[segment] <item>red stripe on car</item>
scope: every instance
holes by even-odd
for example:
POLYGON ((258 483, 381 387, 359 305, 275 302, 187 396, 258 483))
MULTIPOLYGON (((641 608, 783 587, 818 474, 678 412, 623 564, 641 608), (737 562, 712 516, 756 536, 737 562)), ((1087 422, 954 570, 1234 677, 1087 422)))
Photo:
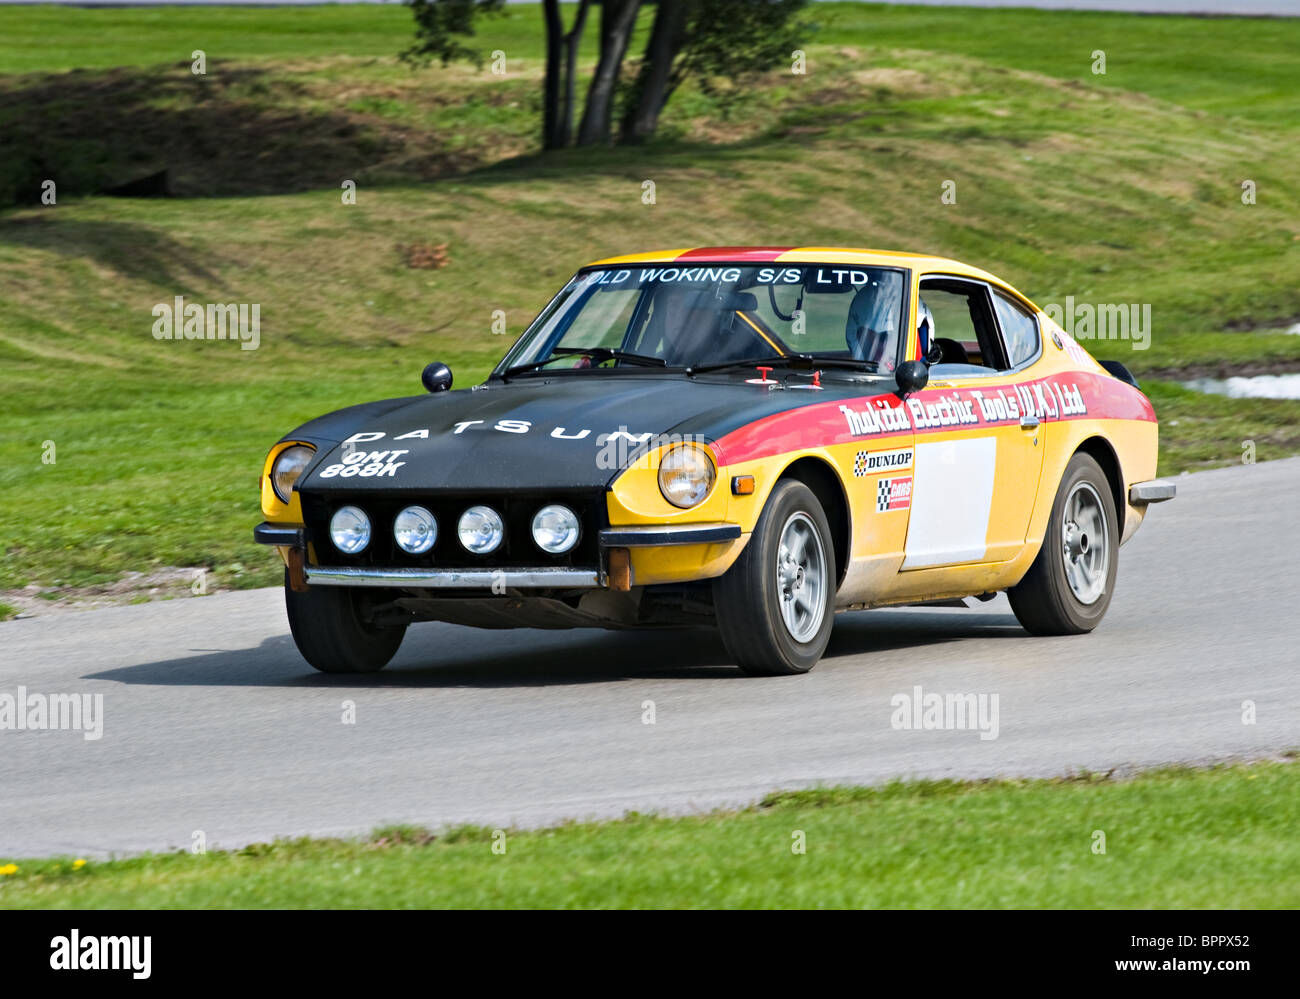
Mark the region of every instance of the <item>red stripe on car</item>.
POLYGON ((689 250, 675 258, 676 261, 685 261, 747 263, 772 262, 795 248, 766 246, 760 247, 744 246, 742 247, 705 247, 689 250))
POLYGON ((950 389, 930 388, 902 399, 892 394, 829 401, 782 412, 759 420, 726 434, 712 445, 720 465, 760 459, 805 448, 888 438, 901 434, 914 434, 919 438, 929 434, 1017 425, 1022 414, 1033 413, 1045 423, 1079 419, 1122 419, 1155 422, 1155 414, 1151 403, 1141 392, 1112 377, 1085 372, 1068 372, 1016 383, 1007 382, 950 389))

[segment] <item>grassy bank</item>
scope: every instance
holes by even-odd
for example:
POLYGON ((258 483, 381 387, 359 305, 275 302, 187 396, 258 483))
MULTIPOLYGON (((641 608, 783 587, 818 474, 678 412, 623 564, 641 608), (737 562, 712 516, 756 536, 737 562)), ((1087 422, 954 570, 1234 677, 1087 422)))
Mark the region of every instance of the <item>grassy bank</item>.
POLYGON ((577 823, 531 832, 462 828, 435 835, 411 827, 380 830, 366 841, 296 840, 196 856, 180 853, 80 864, 71 859, 0 862, 0 901, 1 908, 335 907, 840 907, 1293 908, 1300 903, 1294 872, 1300 862, 1300 768, 1294 762, 1148 773, 1124 782, 1095 777, 1051 781, 931 782, 774 794, 755 809, 690 818, 629 817, 615 822, 577 823))
MULTIPOLYGON (((506 77, 464 66, 413 73, 394 58, 410 37, 408 12, 391 8, 84 10, 0 8, 0 185, 59 175, 58 204, 0 210, 0 591, 29 586, 57 598, 170 565, 210 568, 216 587, 274 583, 274 564, 249 538, 257 513, 255 481, 266 446, 303 419, 356 401, 419 392, 419 369, 432 358, 450 362, 460 386, 478 379, 574 268, 598 256, 661 245, 822 243, 927 250, 961 257, 1003 275, 1039 302, 1149 302, 1154 326, 1148 350, 1120 340, 1089 345, 1140 372, 1254 364, 1300 369, 1300 339, 1273 325, 1300 317, 1300 208, 1298 27, 1289 22, 817 5, 807 76, 774 73, 730 111, 689 88, 670 105, 661 139, 649 146, 539 157, 536 147, 540 33, 526 8, 483 23, 479 44, 508 52, 506 77), (187 301, 259 303, 262 331, 257 351, 226 342, 160 342, 151 337, 152 307, 182 294, 187 301), (128 199, 76 194, 166 167, 176 198, 128 199), (447 244, 450 264, 436 271, 408 266, 408 248, 447 244), (207 76, 188 72, 192 49, 208 52, 207 76), (1090 51, 1107 50, 1108 74, 1092 75, 1090 51), (1241 204, 1242 180, 1257 183, 1257 204, 1241 204), (342 181, 357 182, 357 204, 342 205, 342 181), (507 314, 507 336, 492 333, 494 310, 507 314), (945 180, 956 181, 957 204, 940 202, 945 180), (642 203, 643 181, 656 182, 656 204, 642 203)), ((1162 422, 1162 473, 1240 460, 1243 439, 1256 440, 1258 460, 1300 452, 1296 404, 1208 398, 1152 383, 1162 422)))
MULTIPOLYGON (((1043 11, 1007 8, 978 11, 926 6, 818 3, 807 18, 816 26, 818 45, 896 47, 972 56, 989 63, 1065 79, 1085 77, 1100 85, 1141 92, 1191 108, 1286 123, 1295 123, 1294 24, 1270 18, 1163 17, 1082 11, 1043 11), (1093 74, 1094 50, 1107 52, 1106 74, 1093 74)), ((215 59, 273 63, 333 56, 386 59, 411 44, 411 16, 403 6, 339 5, 304 9, 254 9, 240 8, 81 10, 62 7, 0 8, 0 75, 188 63, 196 47, 215 59)), ((501 48, 510 58, 538 58, 540 13, 535 7, 514 8, 481 23, 476 42, 486 52, 501 48)), ((595 28, 584 35, 582 56, 595 58, 595 28)), ((643 11, 633 52, 648 29, 653 10, 643 11)), ((566 4, 566 24, 573 8, 566 4)))

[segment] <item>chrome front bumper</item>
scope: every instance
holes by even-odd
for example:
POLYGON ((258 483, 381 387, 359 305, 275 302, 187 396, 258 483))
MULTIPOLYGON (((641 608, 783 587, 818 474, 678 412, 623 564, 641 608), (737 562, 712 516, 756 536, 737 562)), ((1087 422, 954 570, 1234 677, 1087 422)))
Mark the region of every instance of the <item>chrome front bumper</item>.
POLYGON ((674 545, 721 543, 737 539, 743 534, 739 525, 723 523, 695 523, 674 525, 653 525, 605 528, 600 533, 600 544, 603 548, 620 547, 646 547, 674 545))
POLYGON ((340 567, 315 567, 305 566, 306 579, 309 585, 325 586, 450 589, 533 588, 599 588, 602 584, 595 571, 555 568, 444 569, 408 568, 395 569, 340 567))
MULTIPOLYGON (((307 585, 431 589, 509 589, 532 588, 563 589, 602 588, 608 583, 596 570, 561 567, 441 568, 397 568, 303 565, 307 585)), ((599 532, 601 549, 723 543, 741 538, 739 525, 722 523, 673 524, 605 528, 599 532)), ((305 531, 300 527, 263 523, 254 528, 254 538, 258 543, 300 549, 305 549, 305 531)))
POLYGON ((300 547, 305 547, 305 533, 303 528, 295 526, 274 524, 267 522, 263 522, 254 528, 253 536, 256 543, 279 546, 300 547))

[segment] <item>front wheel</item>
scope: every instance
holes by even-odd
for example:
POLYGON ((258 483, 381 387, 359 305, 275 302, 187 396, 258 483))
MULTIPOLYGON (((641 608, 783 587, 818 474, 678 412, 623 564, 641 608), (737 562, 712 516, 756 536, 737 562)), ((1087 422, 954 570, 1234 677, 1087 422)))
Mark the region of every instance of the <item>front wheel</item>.
POLYGON ((1007 591, 1014 614, 1026 630, 1037 635, 1064 635, 1090 632, 1101 622, 1111 599, 1117 570, 1119 533, 1116 509, 1108 480, 1095 459, 1083 452, 1073 456, 1061 481, 1040 552, 1021 582, 1007 591))
POLYGON ((382 669, 395 655, 404 637, 406 625, 378 626, 365 622, 364 594, 355 589, 334 587, 311 587, 302 593, 291 590, 286 572, 285 587, 286 609, 292 635, 299 651, 311 666, 325 673, 370 673, 382 669))
POLYGON ((823 509, 813 492, 801 482, 790 480, 779 483, 773 491, 747 545, 730 570, 712 584, 719 630, 726 648, 741 669, 752 675, 786 675, 807 673, 822 656, 832 631, 836 570, 830 528, 823 509))

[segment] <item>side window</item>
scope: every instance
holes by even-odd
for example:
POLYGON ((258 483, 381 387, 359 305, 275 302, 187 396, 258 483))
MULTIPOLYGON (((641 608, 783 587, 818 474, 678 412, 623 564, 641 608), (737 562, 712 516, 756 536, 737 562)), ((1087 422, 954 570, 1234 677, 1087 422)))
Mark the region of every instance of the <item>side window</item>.
POLYGON ((939 365, 962 366, 947 373, 955 374, 1002 370, 1006 368, 988 293, 984 285, 951 278, 929 278, 921 282, 919 295, 921 304, 929 311, 932 326, 931 341, 940 354, 939 365))
POLYGON ((995 308, 1001 327, 1010 367, 1016 367, 1031 359, 1039 350, 1039 332, 1037 319, 1019 303, 995 290, 993 294, 995 308))
MULTIPOLYGON (((935 288, 922 286, 921 301, 928 307, 933 319, 933 339, 952 341, 960 345, 969 357, 972 352, 978 354, 978 338, 970 313, 968 301, 964 296, 935 288)), ((949 357, 945 355, 944 360, 949 361, 949 357)))

